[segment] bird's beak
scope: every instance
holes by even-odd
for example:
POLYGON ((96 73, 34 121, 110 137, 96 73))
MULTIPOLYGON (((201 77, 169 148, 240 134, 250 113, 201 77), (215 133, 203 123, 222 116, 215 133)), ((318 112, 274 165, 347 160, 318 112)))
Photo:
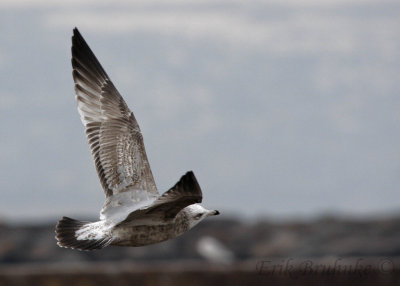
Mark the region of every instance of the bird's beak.
POLYGON ((218 215, 221 213, 217 210, 214 210, 210 212, 208 216, 213 216, 218 215))

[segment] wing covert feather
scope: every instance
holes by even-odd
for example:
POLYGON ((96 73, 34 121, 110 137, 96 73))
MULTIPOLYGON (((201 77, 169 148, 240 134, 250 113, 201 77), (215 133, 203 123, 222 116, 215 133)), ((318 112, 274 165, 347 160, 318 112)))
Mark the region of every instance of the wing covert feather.
POLYGON ((97 172, 104 190, 107 197, 133 189, 145 191, 151 196, 159 196, 147 157, 140 128, 134 116, 87 44, 77 29, 75 27, 72 39, 72 58, 73 76, 78 107, 81 119, 86 128, 86 133, 88 141, 94 160, 97 172))

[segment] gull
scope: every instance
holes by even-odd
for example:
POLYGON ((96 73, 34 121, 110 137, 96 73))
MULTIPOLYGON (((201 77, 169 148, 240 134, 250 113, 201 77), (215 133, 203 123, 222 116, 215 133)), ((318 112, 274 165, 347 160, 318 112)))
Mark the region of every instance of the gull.
POLYGON ((160 196, 155 183, 146 153, 142 134, 135 117, 91 50, 79 31, 75 27, 72 38, 72 57, 73 77, 78 108, 81 120, 86 130, 86 134, 98 175, 106 196, 104 205, 100 212, 100 220, 95 222, 80 221, 65 216, 56 224, 56 234, 57 244, 61 247, 83 250, 92 250, 104 248, 109 245, 124 246, 143 246, 157 243, 174 238, 186 232, 208 216, 219 215, 219 210, 209 210, 200 205, 202 198, 202 191, 192 170, 188 172, 171 188, 160 196))

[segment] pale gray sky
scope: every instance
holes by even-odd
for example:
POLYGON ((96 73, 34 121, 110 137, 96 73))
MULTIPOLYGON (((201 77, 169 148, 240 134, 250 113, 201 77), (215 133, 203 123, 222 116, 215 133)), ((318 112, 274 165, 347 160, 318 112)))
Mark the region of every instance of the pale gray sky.
POLYGON ((315 215, 326 212, 365 214, 390 212, 400 210, 400 4, 397 0, 301 1, 161 1, 74 1, 0 1, 0 185, 1 189, 0 216, 9 219, 57 218, 62 215, 77 216, 97 216, 104 199, 76 107, 71 73, 70 52, 72 29, 78 27, 134 113, 142 129, 149 159, 160 192, 167 190, 188 170, 194 170, 203 190, 205 205, 228 214, 237 213, 249 216, 272 215, 278 217, 315 215))

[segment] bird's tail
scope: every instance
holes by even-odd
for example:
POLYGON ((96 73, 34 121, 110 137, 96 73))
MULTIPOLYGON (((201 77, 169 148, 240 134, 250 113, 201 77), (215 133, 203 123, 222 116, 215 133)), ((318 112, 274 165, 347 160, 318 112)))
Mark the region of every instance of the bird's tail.
POLYGON ((56 234, 57 244, 61 247, 76 249, 81 250, 92 250, 104 248, 112 242, 112 238, 105 230, 104 223, 101 221, 92 223, 90 222, 80 221, 66 217, 64 217, 60 220, 59 220, 56 226, 56 234))

